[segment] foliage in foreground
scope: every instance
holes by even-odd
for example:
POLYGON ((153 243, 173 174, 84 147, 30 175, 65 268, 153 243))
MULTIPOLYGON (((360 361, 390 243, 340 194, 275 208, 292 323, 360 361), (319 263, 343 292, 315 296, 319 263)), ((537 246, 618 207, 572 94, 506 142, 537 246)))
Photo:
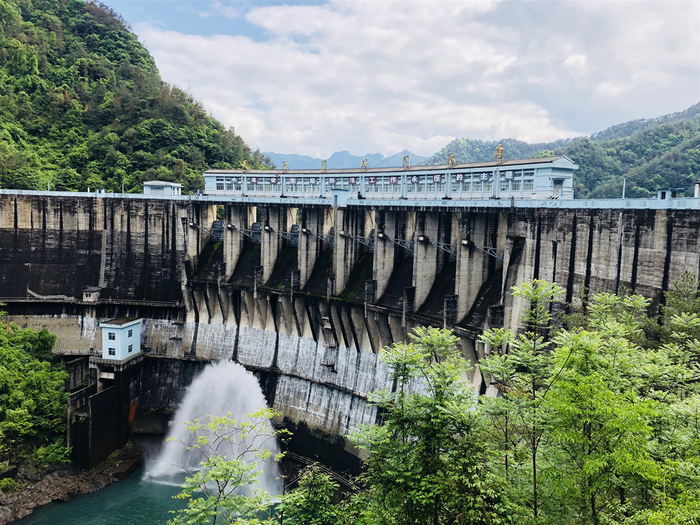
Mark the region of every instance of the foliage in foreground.
POLYGON ((371 515, 376 523, 408 524, 436 524, 509 523, 509 508, 500 485, 490 469, 485 427, 475 407, 474 391, 459 379, 468 371, 467 363, 456 346, 458 339, 448 331, 431 328, 415 328, 410 344, 397 343, 382 352, 381 357, 386 363, 396 387, 392 392, 384 391, 373 394, 371 399, 385 415, 383 424, 369 426, 349 437, 355 445, 369 453, 361 483, 372 489, 372 500, 356 510, 358 521, 367 520, 371 515))
MULTIPOLYGON (((687 333, 700 323, 698 313, 671 315, 669 337, 660 344, 644 347, 639 344, 648 301, 637 295, 620 296, 602 293, 594 296, 589 304, 585 328, 552 332, 529 322, 521 334, 503 330, 488 330, 481 339, 489 346, 490 356, 479 364, 502 394, 496 398, 483 398, 483 414, 490 419, 494 449, 498 452, 501 476, 508 483, 510 500, 519 507, 519 523, 642 523, 655 517, 687 514, 697 524, 700 515, 691 503, 697 497, 700 479, 700 395, 698 391, 698 331, 687 333)), ((513 292, 525 295, 533 305, 542 304, 546 322, 548 303, 560 293, 544 281, 533 281, 513 292)), ((682 303, 670 295, 668 313, 682 303)), ((697 297, 697 281, 690 294, 697 297)), ((531 322, 533 308, 525 317, 531 322)))
POLYGON ((299 476, 297 488, 284 496, 276 511, 279 522, 288 525, 334 525, 341 522, 342 512, 331 503, 332 497, 339 486, 320 466, 314 464, 303 470, 299 476))
MULTIPOLYGON (((367 426, 349 436, 354 444, 368 453, 363 474, 354 481, 360 490, 336 505, 331 501, 338 484, 316 467, 302 474, 298 487, 285 496, 274 515, 268 513, 265 523, 325 525, 419 525, 562 524, 623 525, 700 524, 700 294, 697 281, 687 273, 668 294, 658 341, 646 339, 648 300, 636 295, 594 294, 577 328, 554 330, 551 305, 563 290, 539 279, 513 288, 512 294, 529 304, 518 332, 495 328, 482 334, 488 355, 478 363, 496 396, 476 398, 464 380, 469 369, 457 346, 458 339, 448 330, 416 328, 409 344, 397 343, 381 352, 394 384, 393 390, 373 393, 370 400, 379 407, 383 424, 367 426)), ((260 505, 250 517, 259 523, 260 505)))
POLYGON ((250 525, 267 522, 260 519, 259 515, 268 514, 271 503, 270 495, 254 487, 261 472, 257 467, 259 461, 279 461, 281 454, 273 457, 269 446, 275 439, 286 434, 284 430, 273 430, 269 421, 276 415, 271 409, 262 408, 240 421, 233 420, 230 414, 218 417, 208 416, 204 419, 186 423, 191 439, 182 443, 186 450, 198 453, 201 457, 199 469, 191 470, 183 466, 187 475, 180 494, 174 497, 188 501, 187 506, 179 511, 170 524, 244 523, 250 525))
POLYGON ((68 451, 65 445, 67 398, 65 383, 68 377, 65 371, 51 363, 53 354, 51 350, 56 338, 45 330, 38 332, 31 329, 18 329, 15 325, 3 322, 0 318, 0 459, 7 462, 24 464, 28 462, 44 467, 60 462, 67 461, 68 451))

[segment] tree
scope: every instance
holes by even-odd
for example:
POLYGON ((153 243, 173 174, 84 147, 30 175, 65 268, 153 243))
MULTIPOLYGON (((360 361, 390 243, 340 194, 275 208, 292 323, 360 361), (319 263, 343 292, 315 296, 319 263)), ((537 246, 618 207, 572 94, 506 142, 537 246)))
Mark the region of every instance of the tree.
POLYGON ((257 515, 270 514, 270 495, 252 486, 256 483, 260 472, 257 468, 258 461, 278 461, 282 454, 273 457, 267 445, 273 440, 289 433, 284 430, 273 431, 269 421, 276 415, 271 409, 260 409, 239 422, 231 418, 231 414, 220 417, 206 416, 205 421, 196 420, 187 423, 190 439, 187 443, 183 442, 186 450, 195 452, 202 457, 197 470, 180 465, 187 474, 182 491, 175 498, 188 500, 187 507, 177 512, 177 516, 169 522, 174 525, 181 524, 238 523, 251 525, 269 523, 269 519, 260 519, 257 515))
MULTIPOLYGON (((698 480, 698 428, 695 422, 700 418, 700 406, 697 394, 697 357, 689 359, 689 352, 677 344, 666 344, 658 349, 642 348, 638 343, 649 301, 637 295, 620 296, 602 293, 594 296, 589 308, 590 331, 560 332, 556 342, 555 359, 562 370, 553 386, 550 400, 553 449, 560 451, 558 467, 563 473, 562 489, 571 491, 568 495, 559 494, 571 509, 577 509, 577 518, 595 524, 650 514, 645 509, 663 507, 676 496, 683 500, 690 490, 696 489, 698 480)), ((681 314, 672 320, 671 327, 679 330, 692 316, 681 314)), ((670 339, 693 345, 688 338, 674 331, 670 339)))
POLYGON ((511 330, 496 329, 485 331, 481 338, 491 351, 490 355, 480 362, 480 369, 490 375, 502 394, 501 400, 484 399, 484 413, 490 416, 496 431, 494 435, 498 440, 497 449, 503 455, 505 478, 517 486, 526 484, 523 474, 529 470, 530 474, 529 497, 522 501, 530 508, 533 520, 537 521, 541 513, 540 464, 540 450, 548 433, 548 411, 544 403, 550 388, 553 364, 549 337, 551 318, 550 308, 552 301, 562 293, 563 289, 545 281, 536 279, 511 289, 513 296, 525 298, 530 306, 523 313, 524 332, 516 336, 511 330), (522 463, 525 457, 530 465, 522 463), (513 466, 509 469, 511 457, 513 466), (517 467, 518 476, 514 478, 517 467))
POLYGON ((53 354, 51 350, 56 338, 45 330, 39 332, 29 329, 20 330, 16 325, 0 321, 0 459, 20 464, 31 463, 43 468, 67 461, 68 451, 65 445, 67 398, 65 386, 68 376, 61 366, 52 364, 53 354))
POLYGON ((310 465, 299 476, 298 486, 292 491, 284 496, 277 509, 277 514, 280 522, 286 525, 345 525, 346 522, 340 522, 340 512, 331 503, 331 497, 338 488, 338 484, 318 465, 310 465))
POLYGON ((686 270, 682 275, 680 280, 673 282, 673 289, 665 292, 666 304, 664 310, 664 319, 668 325, 674 315, 687 314, 700 314, 700 292, 698 280, 695 276, 686 270))
POLYGON ((700 479, 698 448, 700 441, 700 407, 698 361, 700 345, 700 316, 682 313, 669 319, 669 334, 661 346, 643 348, 649 301, 640 296, 599 293, 591 298, 582 327, 547 334, 549 293, 546 283, 534 281, 512 291, 534 299, 524 318, 526 331, 517 336, 504 329, 486 331, 481 339, 489 345, 490 355, 479 364, 503 395, 498 399, 483 399, 483 413, 492 420, 491 444, 501 458, 502 473, 512 488, 514 501, 530 510, 528 516, 535 523, 640 523, 640 516, 679 516, 688 510, 687 495, 696 490, 700 479), (676 514, 656 514, 669 501, 676 514))
POLYGON ((656 415, 655 404, 652 400, 641 398, 628 382, 639 363, 639 353, 633 344, 609 331, 591 332, 584 331, 579 333, 563 333, 558 338, 554 358, 560 372, 551 389, 548 405, 550 416, 552 449, 558 450, 556 465, 561 472, 556 496, 560 502, 566 502, 569 512, 596 525, 601 524, 601 515, 607 505, 625 505, 634 494, 635 485, 654 481, 657 469, 649 454, 652 435, 651 419, 656 415))
POLYGON ((378 523, 439 525, 444 524, 508 523, 507 506, 489 471, 483 437, 483 428, 474 407, 474 392, 459 380, 469 367, 456 346, 457 339, 450 331, 431 328, 415 328, 409 344, 397 343, 381 352, 381 357, 387 364, 396 387, 393 392, 383 391, 371 396, 384 415, 383 424, 369 426, 350 436, 355 445, 369 452, 361 482, 370 490, 371 502, 364 498, 355 499, 365 508, 355 511, 356 521, 371 523, 379 517, 378 523))

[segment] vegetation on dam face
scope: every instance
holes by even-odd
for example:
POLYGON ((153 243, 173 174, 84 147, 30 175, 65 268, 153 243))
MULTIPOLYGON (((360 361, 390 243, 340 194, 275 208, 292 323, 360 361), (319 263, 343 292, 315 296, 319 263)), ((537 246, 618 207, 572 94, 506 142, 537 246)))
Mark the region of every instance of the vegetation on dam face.
MULTIPOLYGON (((391 391, 374 392, 371 398, 383 415, 381 424, 367 426, 349 436, 353 444, 368 453, 363 472, 353 483, 354 490, 339 503, 331 502, 336 483, 319 468, 313 467, 300 476, 297 488, 281 497, 281 503, 263 520, 258 499, 242 502, 239 494, 226 503, 227 484, 250 474, 247 466, 208 457, 204 475, 226 489, 191 499, 188 508, 172 523, 238 523, 237 518, 225 519, 231 508, 250 506, 253 523, 334 525, 560 524, 651 524, 700 522, 700 398, 698 358, 700 354, 700 294, 697 280, 686 273, 668 294, 661 320, 647 317, 648 300, 638 295, 601 293, 593 296, 582 311, 564 315, 562 328, 555 329, 551 313, 552 303, 564 290, 539 279, 512 289, 513 295, 529 302, 519 333, 491 328, 480 337, 489 350, 478 365, 501 395, 476 399, 461 378, 469 366, 456 348, 457 338, 446 329, 416 328, 409 343, 396 343, 382 352, 396 387, 391 391)), ((193 486, 187 486, 182 497, 191 497, 193 486)))
POLYGON ((104 188, 110 191, 141 191, 142 181, 157 179, 180 182, 187 193, 203 188, 202 172, 210 168, 238 168, 246 161, 251 168, 262 167, 263 155, 250 150, 241 137, 206 114, 201 105, 185 92, 162 81, 152 58, 119 16, 102 4, 71 0, 0 0, 0 188, 41 189, 80 190, 104 188))
POLYGON ((19 329, 14 325, 4 323, 0 311, 0 462, 9 465, 33 465, 41 468, 67 461, 66 432, 67 394, 64 387, 69 375, 59 366, 52 364, 54 356, 52 350, 56 338, 45 330, 19 329))

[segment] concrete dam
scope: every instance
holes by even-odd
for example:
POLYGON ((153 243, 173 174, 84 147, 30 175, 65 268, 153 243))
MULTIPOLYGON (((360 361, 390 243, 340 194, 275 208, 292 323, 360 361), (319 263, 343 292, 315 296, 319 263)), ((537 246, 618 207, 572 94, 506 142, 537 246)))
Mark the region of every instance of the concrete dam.
POLYGON ((129 390, 140 410, 175 409, 184 389, 206 362, 223 358, 235 360, 258 375, 268 401, 294 429, 310 438, 333 442, 354 454, 341 436, 377 418, 376 409, 366 402, 369 391, 392 387, 378 353, 384 346, 406 339, 413 326, 428 325, 451 328, 459 336, 461 351, 476 366, 468 378, 480 393, 488 391, 477 365, 483 350, 475 340, 485 327, 516 327, 525 304, 510 295, 509 287, 535 277, 557 283, 566 290, 557 309, 578 305, 591 293, 627 288, 652 299, 652 309, 663 303, 663 294, 684 271, 700 274, 700 199, 578 201, 553 199, 371 199, 342 194, 341 198, 241 196, 157 196, 0 190, 0 297, 10 320, 23 327, 46 328, 57 336, 56 350, 72 368, 72 388, 79 393, 81 375, 87 373, 87 357, 100 351, 99 322, 108 318, 137 317, 145 319, 140 385, 129 390))

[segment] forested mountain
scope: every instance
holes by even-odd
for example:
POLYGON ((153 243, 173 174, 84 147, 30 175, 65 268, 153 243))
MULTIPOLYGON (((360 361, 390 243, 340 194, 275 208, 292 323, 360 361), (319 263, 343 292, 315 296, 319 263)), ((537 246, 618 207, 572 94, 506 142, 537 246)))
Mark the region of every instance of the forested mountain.
POLYGON ((183 183, 186 192, 203 188, 202 172, 208 168, 240 167, 245 160, 251 168, 262 167, 263 156, 258 152, 252 152, 243 139, 208 115, 190 95, 162 82, 153 59, 120 17, 104 5, 76 0, 0 0, 0 188, 47 189, 85 190, 89 187, 121 192, 122 183, 128 191, 140 191, 143 180, 161 179, 183 183))
POLYGON ((699 103, 683 111, 670 114, 650 119, 639 119, 612 126, 600 132, 593 134, 591 138, 601 141, 606 141, 628 137, 635 133, 660 124, 665 124, 694 118, 700 115, 700 103, 699 103))
POLYGON ((627 178, 627 196, 632 198, 653 197, 659 189, 679 189, 684 196, 693 196, 694 182, 700 177, 700 117, 650 127, 625 138, 608 141, 602 141, 586 138, 575 141, 556 152, 569 157, 580 166, 575 175, 575 197, 609 198, 621 196, 623 179, 627 178))
POLYGON ((551 143, 541 143, 531 144, 513 139, 504 139, 497 141, 486 141, 462 138, 454 140, 421 164, 432 165, 444 164, 449 154, 454 152, 457 162, 462 163, 484 162, 493 160, 497 144, 503 144, 505 154, 508 159, 514 159, 531 158, 544 151, 561 148, 574 139, 566 139, 551 143))
POLYGON ((510 139, 491 142, 457 138, 423 164, 439 164, 445 162, 449 153, 454 152, 458 162, 480 162, 492 160, 497 144, 503 143, 506 159, 515 159, 551 155, 566 155, 579 165, 579 169, 575 174, 575 198, 608 198, 621 196, 623 179, 627 178, 627 197, 653 197, 659 189, 680 189, 682 194, 693 195, 694 181, 700 178, 700 103, 684 111, 649 120, 637 120, 615 126, 586 138, 569 139, 550 143, 530 144, 510 139))

